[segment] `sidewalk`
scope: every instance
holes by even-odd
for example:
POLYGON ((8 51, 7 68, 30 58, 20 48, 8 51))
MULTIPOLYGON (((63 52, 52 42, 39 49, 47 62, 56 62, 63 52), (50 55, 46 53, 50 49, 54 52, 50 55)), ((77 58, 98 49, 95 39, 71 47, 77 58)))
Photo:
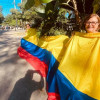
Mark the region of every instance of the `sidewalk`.
POLYGON ((47 95, 45 89, 45 82, 44 78, 43 78, 37 73, 34 70, 31 65, 30 65, 24 60, 20 58, 17 54, 17 48, 18 48, 20 43, 20 39, 24 36, 25 36, 24 30, 20 30, 14 31, 15 30, 11 30, 7 31, 0 31, 0 100, 47 100, 47 95))

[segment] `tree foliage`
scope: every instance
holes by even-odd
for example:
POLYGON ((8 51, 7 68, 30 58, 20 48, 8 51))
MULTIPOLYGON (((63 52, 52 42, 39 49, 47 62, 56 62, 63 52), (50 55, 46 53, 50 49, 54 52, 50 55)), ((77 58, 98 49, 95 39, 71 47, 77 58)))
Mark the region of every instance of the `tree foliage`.
POLYGON ((4 20, 3 25, 4 25, 16 26, 16 21, 11 14, 10 14, 6 16, 4 20))
POLYGON ((69 32, 67 29, 68 29, 68 24, 69 24, 69 28, 70 26, 71 28, 70 23, 73 23, 77 26, 74 28, 80 30, 82 26, 82 22, 84 18, 84 15, 92 13, 97 13, 100 8, 100 0, 23 0, 23 2, 18 4, 19 8, 20 6, 20 11, 13 9, 10 10, 12 14, 13 20, 15 19, 13 18, 17 18, 20 22, 22 26, 25 25, 26 22, 31 22, 29 23, 35 22, 39 20, 40 27, 39 30, 42 33, 39 35, 51 35, 66 34, 66 31, 69 32), (74 18, 71 18, 72 14, 71 12, 74 12, 75 16, 74 18), (65 18, 65 14, 68 13, 69 13, 69 17, 67 18, 65 18), (41 22, 42 20, 42 24, 41 22))
POLYGON ((94 0, 93 3, 93 13, 96 13, 100 8, 100 0, 94 0))
POLYGON ((11 14, 6 16, 3 24, 7 25, 5 24, 7 24, 11 26, 16 26, 16 23, 17 23, 17 26, 21 27, 25 27, 26 22, 31 22, 33 19, 38 18, 39 18, 39 17, 36 11, 34 10, 36 10, 33 6, 31 9, 27 10, 26 11, 22 3, 19 3, 18 5, 20 9, 21 10, 15 9, 10 9, 11 14), (16 22, 16 21, 17 21, 17 22, 16 22))

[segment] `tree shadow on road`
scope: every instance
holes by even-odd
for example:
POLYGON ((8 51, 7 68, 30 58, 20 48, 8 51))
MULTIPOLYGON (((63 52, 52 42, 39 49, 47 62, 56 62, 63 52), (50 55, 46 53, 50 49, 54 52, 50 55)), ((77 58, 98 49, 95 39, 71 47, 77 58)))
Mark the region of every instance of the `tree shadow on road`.
POLYGON ((38 82, 34 80, 33 81, 33 76, 36 72, 37 74, 37 71, 29 70, 28 70, 25 76, 26 77, 24 77, 17 81, 14 87, 10 96, 8 100, 30 100, 31 95, 34 91, 38 90, 42 90, 42 89, 44 86, 44 80, 42 76, 41 77, 39 82, 38 82))
POLYGON ((0 35, 2 35, 4 33, 10 31, 8 30, 0 30, 0 35))

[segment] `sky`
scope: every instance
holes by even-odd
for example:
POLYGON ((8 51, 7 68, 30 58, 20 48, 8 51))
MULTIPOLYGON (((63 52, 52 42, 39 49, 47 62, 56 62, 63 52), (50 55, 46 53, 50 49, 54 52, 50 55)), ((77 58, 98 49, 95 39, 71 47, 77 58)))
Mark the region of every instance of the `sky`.
MULTIPOLYGON (((10 13, 10 9, 14 8, 14 0, 0 0, 0 7, 1 5, 3 10, 2 13, 4 17, 8 15, 8 14, 12 14, 10 13)), ((17 5, 19 4, 17 3, 21 3, 21 0, 15 0, 15 3, 16 9, 19 9, 17 5)))

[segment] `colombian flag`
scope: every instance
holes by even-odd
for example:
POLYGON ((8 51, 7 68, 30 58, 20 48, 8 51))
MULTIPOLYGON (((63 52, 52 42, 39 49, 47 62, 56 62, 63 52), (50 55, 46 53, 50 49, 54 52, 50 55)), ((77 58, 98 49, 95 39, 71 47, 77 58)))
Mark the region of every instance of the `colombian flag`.
POLYGON ((73 36, 69 39, 68 37, 63 35, 53 36, 45 36, 40 38, 37 38, 36 31, 35 29, 30 29, 27 36, 21 39, 21 45, 18 49, 18 52, 19 56, 27 60, 36 70, 40 70, 42 76, 45 77, 46 77, 48 89, 48 100, 97 100, 95 99, 100 100, 100 73, 100 58, 100 33, 98 33, 92 34, 94 33, 86 34, 82 34, 77 32, 75 36, 73 36))

